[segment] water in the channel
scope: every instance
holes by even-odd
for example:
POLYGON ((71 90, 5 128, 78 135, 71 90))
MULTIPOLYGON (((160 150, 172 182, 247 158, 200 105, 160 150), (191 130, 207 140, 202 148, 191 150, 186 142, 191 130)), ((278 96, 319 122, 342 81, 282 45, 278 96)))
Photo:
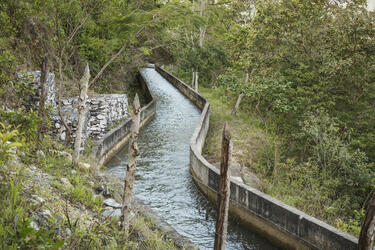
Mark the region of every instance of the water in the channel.
MULTIPOLYGON (((141 131, 138 143, 141 154, 137 160, 136 178, 134 186, 134 193, 139 198, 181 234, 187 237, 201 249, 212 249, 214 242, 216 208, 196 187, 189 172, 189 142, 200 116, 200 110, 158 73, 153 69, 147 68, 141 70, 157 100, 156 117, 141 131)), ((239 225, 230 218, 226 245, 226 249, 278 249, 265 239, 239 225)), ((124 180, 125 168, 127 162, 127 145, 106 165, 110 174, 124 180)))

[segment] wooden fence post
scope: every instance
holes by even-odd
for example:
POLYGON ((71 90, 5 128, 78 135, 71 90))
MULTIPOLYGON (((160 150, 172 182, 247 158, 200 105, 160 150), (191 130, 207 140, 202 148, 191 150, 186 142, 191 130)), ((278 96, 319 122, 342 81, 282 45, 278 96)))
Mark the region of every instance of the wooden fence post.
POLYGON ((218 205, 219 203, 216 225, 215 241, 214 246, 214 250, 224 250, 227 232, 228 218, 229 199, 230 191, 230 183, 229 179, 230 175, 230 168, 232 155, 232 147, 231 138, 228 125, 229 124, 225 123, 223 131, 222 145, 221 154, 221 160, 220 177, 218 197, 218 205))
POLYGON ((45 110, 46 90, 46 83, 48 71, 47 67, 48 61, 48 57, 46 54, 43 58, 43 60, 41 68, 40 85, 41 91, 39 100, 39 104, 38 115, 40 120, 38 125, 37 136, 37 140, 36 144, 37 150, 40 148, 42 141, 44 137, 45 127, 45 110))
POLYGON ((130 221, 130 217, 132 197, 132 193, 135 176, 136 164, 137 158, 139 155, 139 151, 137 143, 138 136, 139 132, 140 122, 140 104, 139 99, 137 93, 134 98, 133 107, 133 111, 134 113, 132 118, 131 133, 131 138, 129 146, 128 157, 128 163, 126 169, 126 173, 124 185, 123 203, 122 212, 122 227, 125 232, 129 229, 130 221))
POLYGON ((83 127, 85 122, 87 93, 88 89, 88 82, 90 78, 90 74, 89 67, 88 62, 85 68, 84 74, 80 82, 80 95, 78 99, 78 105, 77 109, 78 113, 78 124, 77 128, 75 141, 74 146, 73 162, 76 166, 78 164, 80 156, 80 152, 82 137, 83 127))
POLYGON ((375 192, 374 192, 370 201, 367 208, 365 217, 361 230, 358 245, 358 250, 371 250, 375 248, 375 192))

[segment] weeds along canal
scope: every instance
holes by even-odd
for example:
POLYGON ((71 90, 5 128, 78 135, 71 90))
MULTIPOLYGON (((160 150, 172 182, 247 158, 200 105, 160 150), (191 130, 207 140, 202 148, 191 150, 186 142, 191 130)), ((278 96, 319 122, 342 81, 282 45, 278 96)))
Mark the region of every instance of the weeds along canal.
MULTIPOLYGON (((141 130, 138 142, 141 153, 137 162, 136 179, 134 185, 134 194, 150 207, 160 216, 180 233, 188 238, 202 249, 212 249, 214 243, 216 208, 196 187, 189 172, 189 142, 200 116, 200 110, 194 105, 173 86, 152 68, 145 68, 141 70, 157 100, 156 114, 154 119, 141 130)), ((234 220, 230 219, 228 229, 228 233, 226 245, 226 249, 278 249, 265 239, 239 225, 234 220)), ((108 173, 113 176, 124 179, 128 147, 126 146, 106 164, 108 173)))

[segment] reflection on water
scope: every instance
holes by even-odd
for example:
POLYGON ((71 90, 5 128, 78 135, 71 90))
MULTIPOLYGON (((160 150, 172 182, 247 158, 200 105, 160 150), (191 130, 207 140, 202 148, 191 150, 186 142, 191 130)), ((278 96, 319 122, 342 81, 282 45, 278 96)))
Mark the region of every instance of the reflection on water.
MULTIPOLYGON (((202 249, 208 249, 213 248, 215 228, 216 209, 200 192, 195 185, 189 172, 189 142, 200 116, 200 110, 193 105, 175 88, 153 69, 142 69, 142 73, 148 81, 150 87, 157 99, 157 109, 155 118, 142 130, 138 142, 141 154, 138 159, 134 189, 135 195, 142 200, 171 225, 182 235, 187 237, 202 249)), ((277 249, 264 239, 240 226, 234 221, 230 220, 226 245, 228 249, 277 249)), ((107 165, 109 174, 124 179, 125 169, 127 161, 127 145, 107 165)))

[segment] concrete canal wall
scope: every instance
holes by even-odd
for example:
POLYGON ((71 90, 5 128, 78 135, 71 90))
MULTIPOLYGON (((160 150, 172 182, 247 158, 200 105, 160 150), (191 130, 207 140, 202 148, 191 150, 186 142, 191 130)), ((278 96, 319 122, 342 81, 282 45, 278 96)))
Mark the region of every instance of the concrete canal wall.
MULTIPOLYGON (((235 216, 242 222, 264 236, 272 240, 277 244, 286 248, 299 249, 357 249, 358 239, 339 230, 325 223, 279 201, 268 195, 235 180, 231 178, 230 183, 230 213, 235 216)), ((206 99, 183 82, 162 68, 156 67, 157 71, 202 110, 201 117, 190 141, 190 171, 195 182, 202 192, 206 194, 216 204, 219 181, 219 170, 205 159, 201 154, 205 141, 209 126, 210 104, 206 99)))
MULTIPOLYGON (((115 128, 106 133, 101 140, 95 142, 95 158, 98 159, 99 164, 102 165, 106 163, 112 157, 127 143, 130 137, 130 130, 132 121, 131 117, 125 121, 115 128)), ((137 80, 142 88, 145 94, 148 104, 141 108, 140 119, 140 129, 155 115, 156 109, 156 100, 148 86, 146 81, 141 73, 137 73, 137 80)))

